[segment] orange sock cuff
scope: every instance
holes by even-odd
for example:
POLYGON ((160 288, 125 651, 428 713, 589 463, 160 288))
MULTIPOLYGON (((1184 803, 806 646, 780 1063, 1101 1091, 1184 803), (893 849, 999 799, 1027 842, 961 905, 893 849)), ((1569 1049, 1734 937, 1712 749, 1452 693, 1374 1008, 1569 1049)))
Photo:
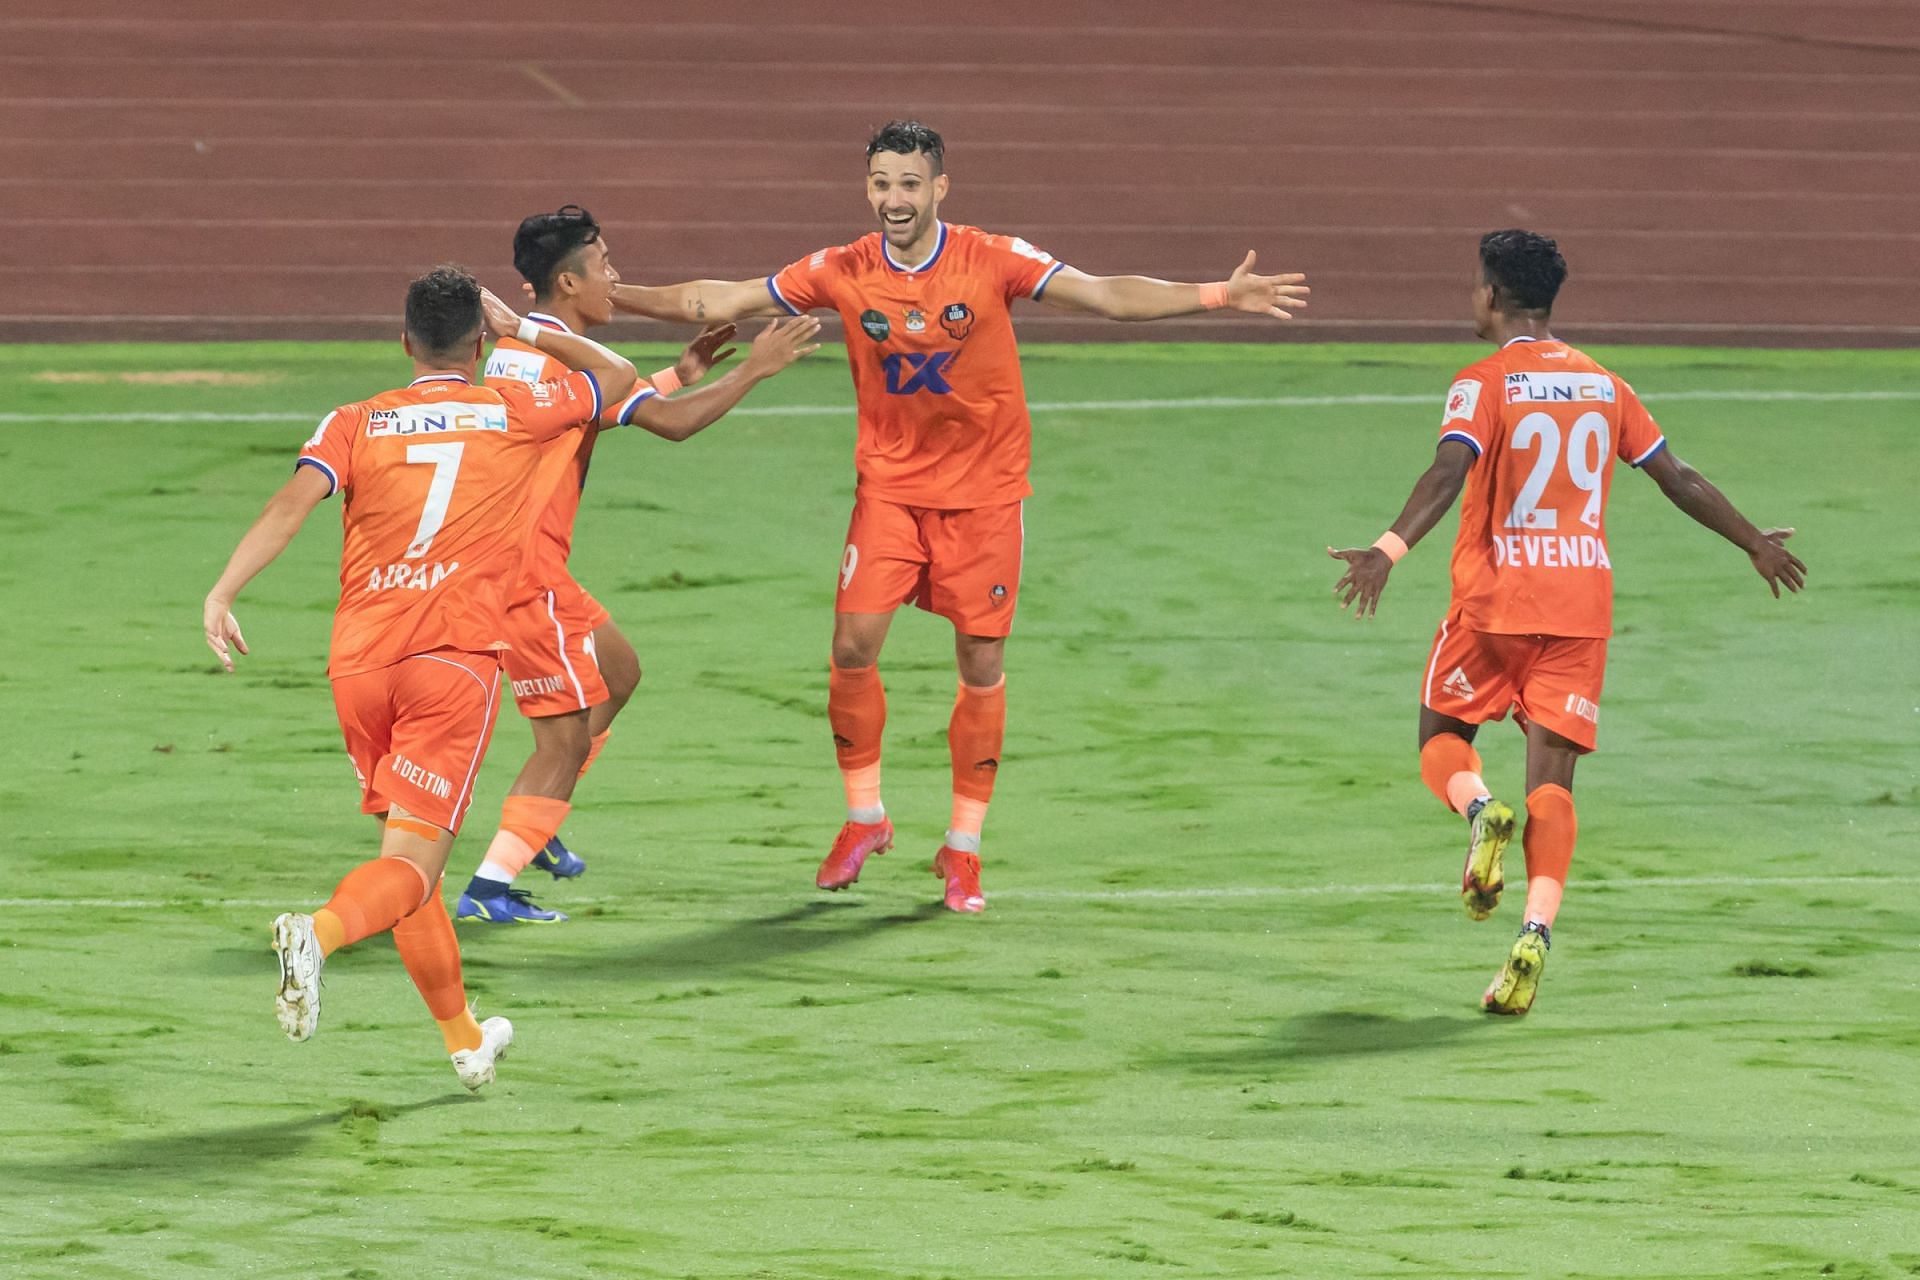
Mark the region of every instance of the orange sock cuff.
POLYGON ((983 808, 991 798, 997 775, 1004 738, 1006 711, 1004 675, 994 686, 982 687, 960 684, 949 724, 949 742, 954 796, 978 802, 983 808))
POLYGON ((424 875, 412 862, 396 857, 380 857, 356 866, 340 881, 332 896, 322 909, 337 918, 341 932, 339 945, 343 946, 391 929, 399 921, 421 907, 424 875))
POLYGON ((594 764, 601 753, 611 733, 610 728, 592 736, 588 753, 578 772, 577 777, 584 777, 588 771, 594 764))
POLYGON ((1577 812, 1570 790, 1557 784, 1544 784, 1527 795, 1527 821, 1522 840, 1528 879, 1526 918, 1551 926, 1562 898, 1577 838, 1577 812))
POLYGON ((324 956, 331 954, 345 944, 346 938, 345 926, 338 915, 323 906, 313 913, 314 929, 316 940, 324 956))
POLYGON ((881 806, 881 766, 877 763, 843 771, 843 780, 848 807, 852 810, 864 810, 881 806))
POLYGON ((436 1023, 442 1034, 446 1049, 449 1054, 479 1048, 483 1042, 484 1036, 479 1024, 469 1008, 464 1007, 451 1019, 436 1019, 436 1023))
POLYGON ((879 763, 886 716, 886 704, 884 688, 876 665, 860 668, 830 667, 828 711, 839 766, 843 771, 859 769, 879 763))
POLYGON ((559 830, 571 808, 570 802, 545 796, 509 795, 502 804, 501 831, 512 834, 536 852, 544 847, 559 830))
POLYGON ((1488 793, 1480 772, 1483 765, 1476 749, 1465 739, 1454 733, 1437 733, 1420 747, 1420 767, 1422 779, 1431 792, 1452 810, 1463 815, 1472 801, 1488 793))
POLYGON ((983 829, 985 817, 989 807, 986 802, 955 794, 952 799, 952 806, 948 832, 958 835, 978 837, 983 829))

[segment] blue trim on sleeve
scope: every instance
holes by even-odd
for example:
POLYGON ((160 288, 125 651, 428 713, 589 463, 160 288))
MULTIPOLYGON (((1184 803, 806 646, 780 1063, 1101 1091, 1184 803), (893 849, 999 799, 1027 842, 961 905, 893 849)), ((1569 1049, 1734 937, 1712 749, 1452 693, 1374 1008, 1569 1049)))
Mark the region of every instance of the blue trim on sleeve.
POLYGON ((580 374, 588 380, 592 388, 594 407, 591 421, 598 422, 603 410, 603 395, 597 379, 592 372, 585 370, 579 370, 580 374))
POLYGON ((1056 261, 1043 275, 1039 282, 1034 286, 1029 295, 1035 301, 1041 300, 1043 292, 1052 279, 1066 264, 1056 261))
POLYGON ((317 458, 302 454, 297 460, 295 466, 296 471, 302 466, 311 466, 321 471, 328 479, 330 487, 327 496, 330 497, 337 493, 340 487, 337 475, 332 468, 317 458))
POLYGON ((797 316, 803 314, 800 310, 796 309, 781 293, 775 281, 775 277, 770 275, 765 280, 766 287, 774 302, 790 315, 797 316))
POLYGON ((1655 456, 1667 448, 1667 439, 1663 434, 1658 441, 1638 458, 1631 461, 1629 465, 1637 469, 1642 467, 1655 456))
POLYGON ((631 425, 633 414, 640 404, 651 398, 657 398, 659 394, 657 390, 649 386, 632 395, 622 407, 617 419, 618 423, 623 426, 631 425))
POLYGON ((1473 451, 1477 459, 1484 453, 1483 447, 1476 439, 1464 432, 1455 430, 1444 433, 1440 438, 1441 442, 1449 440, 1457 440, 1468 445, 1473 451))

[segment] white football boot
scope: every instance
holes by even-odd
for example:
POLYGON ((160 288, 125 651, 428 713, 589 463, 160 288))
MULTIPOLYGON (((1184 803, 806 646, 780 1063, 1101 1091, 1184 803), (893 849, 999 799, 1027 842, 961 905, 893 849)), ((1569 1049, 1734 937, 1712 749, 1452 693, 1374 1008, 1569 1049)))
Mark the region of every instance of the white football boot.
POLYGON ((324 957, 315 934, 312 915, 284 912, 274 920, 272 945, 279 958, 280 980, 276 1001, 278 1024, 290 1039, 297 1042, 311 1038, 317 1027, 321 1001, 321 973, 324 957))
POLYGON ((472 1092, 494 1081, 496 1062, 504 1056, 513 1039, 513 1028, 509 1020, 503 1017, 491 1017, 481 1023, 483 1039, 481 1045, 474 1049, 454 1052, 451 1057, 460 1082, 472 1092))

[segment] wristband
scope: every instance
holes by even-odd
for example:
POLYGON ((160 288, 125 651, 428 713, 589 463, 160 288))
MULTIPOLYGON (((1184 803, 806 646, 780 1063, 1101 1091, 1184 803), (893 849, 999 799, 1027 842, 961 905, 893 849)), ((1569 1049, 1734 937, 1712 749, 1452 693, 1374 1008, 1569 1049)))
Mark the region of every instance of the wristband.
POLYGON ((1214 282, 1199 285, 1201 306, 1207 310, 1222 309, 1228 305, 1228 282, 1214 282))
POLYGON ((529 346, 537 346, 537 337, 542 330, 542 325, 530 318, 521 318, 516 334, 517 340, 529 346))
POLYGON ((1377 549, 1386 554, 1391 563, 1397 563, 1409 550, 1408 546, 1400 536, 1390 530, 1381 535, 1372 545, 1372 549, 1377 549))
POLYGON ((682 388, 683 384, 674 367, 670 366, 649 377, 648 382, 660 396, 669 396, 682 388))

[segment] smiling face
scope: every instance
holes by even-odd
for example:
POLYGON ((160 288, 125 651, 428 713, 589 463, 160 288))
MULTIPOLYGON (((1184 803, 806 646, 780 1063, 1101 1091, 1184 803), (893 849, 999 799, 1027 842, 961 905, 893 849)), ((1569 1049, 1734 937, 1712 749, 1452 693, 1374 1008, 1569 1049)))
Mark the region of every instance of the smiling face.
POLYGON ((867 197, 889 247, 899 257, 915 260, 920 249, 931 249, 937 226, 938 206, 948 192, 948 176, 934 173, 931 156, 920 152, 909 154, 880 150, 870 158, 867 179, 867 197))
POLYGON ((574 312, 584 328, 610 323, 614 313, 613 288, 620 283, 620 277, 613 265, 604 235, 581 247, 564 269, 557 273, 554 282, 554 296, 574 312))

